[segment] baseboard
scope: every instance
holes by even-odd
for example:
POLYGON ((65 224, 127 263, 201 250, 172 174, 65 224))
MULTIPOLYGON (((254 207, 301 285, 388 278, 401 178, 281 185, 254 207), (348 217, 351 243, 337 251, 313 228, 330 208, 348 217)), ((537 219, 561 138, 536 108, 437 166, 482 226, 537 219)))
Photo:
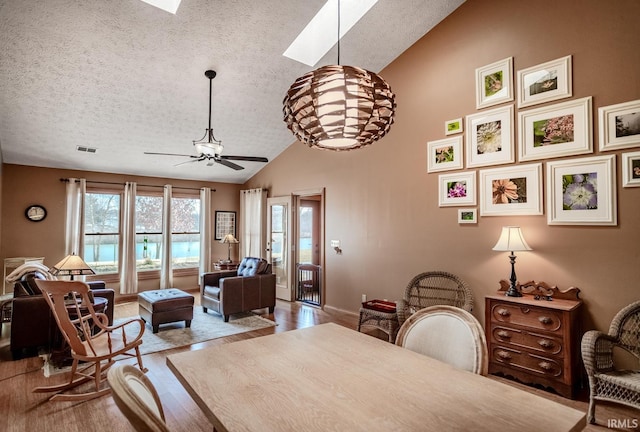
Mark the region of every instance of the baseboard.
POLYGON ((357 312, 341 309, 333 306, 327 305, 325 304, 323 309, 328 312, 331 313, 337 313, 344 314, 352 316, 359 316, 359 312, 357 312))

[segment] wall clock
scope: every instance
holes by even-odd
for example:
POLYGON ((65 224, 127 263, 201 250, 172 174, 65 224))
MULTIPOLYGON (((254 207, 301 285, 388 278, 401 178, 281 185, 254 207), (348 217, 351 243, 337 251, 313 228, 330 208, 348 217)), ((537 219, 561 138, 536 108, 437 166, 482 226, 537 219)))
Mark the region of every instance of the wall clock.
POLYGON ((47 211, 43 206, 39 205, 32 205, 27 207, 25 211, 25 215, 27 219, 34 222, 38 222, 44 220, 47 215, 47 211))

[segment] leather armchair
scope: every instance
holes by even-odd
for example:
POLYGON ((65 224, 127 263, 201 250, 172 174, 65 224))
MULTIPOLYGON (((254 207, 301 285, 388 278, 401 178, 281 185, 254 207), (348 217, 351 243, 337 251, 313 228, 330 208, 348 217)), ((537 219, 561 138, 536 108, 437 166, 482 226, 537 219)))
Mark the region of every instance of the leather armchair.
MULTIPOLYGON (((12 303, 10 348, 14 359, 22 358, 25 354, 36 355, 38 348, 50 348, 63 339, 49 306, 34 282, 34 278, 45 278, 36 272, 24 274, 21 280, 14 284, 14 298, 12 303)), ((105 312, 109 320, 109 325, 113 324, 113 319, 115 300, 115 290, 105 288, 105 283, 101 281, 87 283, 91 288, 94 297, 102 297, 108 300, 107 308, 105 312)))
POLYGON ((201 274, 201 304, 205 313, 210 309, 222 315, 227 323, 230 315, 262 308, 269 308, 269 313, 273 313, 275 306, 275 287, 276 277, 271 272, 271 266, 266 260, 259 258, 247 257, 242 260, 237 270, 219 271, 201 274))

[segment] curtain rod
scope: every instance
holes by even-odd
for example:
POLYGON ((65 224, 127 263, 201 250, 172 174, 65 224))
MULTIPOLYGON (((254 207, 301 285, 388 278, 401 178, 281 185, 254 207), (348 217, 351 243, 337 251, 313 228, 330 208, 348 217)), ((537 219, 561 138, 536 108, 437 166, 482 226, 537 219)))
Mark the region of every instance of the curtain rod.
MULTIPOLYGON (((124 186, 125 183, 113 182, 100 181, 96 181, 86 180, 87 183, 100 184, 116 185, 120 185, 124 186)), ((200 188, 191 188, 187 187, 171 186, 175 189, 194 190, 200 190, 200 188)), ((162 188, 165 186, 157 185, 152 185, 138 184, 138 186, 147 187, 155 187, 162 188)), ((67 183, 71 180, 67 178, 60 178, 60 181, 63 182, 67 183)), ((211 189, 212 192, 216 192, 216 189, 211 189)))

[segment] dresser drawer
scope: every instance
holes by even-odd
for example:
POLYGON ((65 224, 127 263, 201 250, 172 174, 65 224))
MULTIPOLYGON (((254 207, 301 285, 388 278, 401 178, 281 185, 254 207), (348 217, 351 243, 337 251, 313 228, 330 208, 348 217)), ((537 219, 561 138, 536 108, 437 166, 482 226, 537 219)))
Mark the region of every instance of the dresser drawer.
POLYGON ((513 369, 518 369, 530 373, 560 381, 564 380, 563 373, 564 369, 562 360, 533 354, 523 351, 504 346, 494 345, 491 349, 491 360, 497 363, 506 365, 513 369))
POLYGON ((517 349, 524 348, 545 355, 552 355, 555 357, 564 357, 564 352, 562 339, 547 333, 540 333, 533 331, 522 330, 522 329, 497 325, 491 325, 491 342, 505 345, 510 345, 517 349))
POLYGON ((562 333, 562 327, 563 323, 561 313, 548 309, 514 304, 503 302, 494 302, 491 307, 491 314, 492 322, 503 323, 556 333, 562 333))

